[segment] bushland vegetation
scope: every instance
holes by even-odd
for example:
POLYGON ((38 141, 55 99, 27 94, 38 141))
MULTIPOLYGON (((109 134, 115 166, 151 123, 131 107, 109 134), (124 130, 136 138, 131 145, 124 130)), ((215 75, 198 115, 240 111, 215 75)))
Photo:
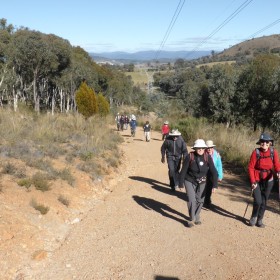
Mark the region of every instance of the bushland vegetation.
POLYGON ((106 118, 96 115, 86 119, 82 115, 77 113, 61 114, 38 114, 28 109, 21 108, 16 112, 10 109, 0 109, 0 128, 1 142, 0 149, 2 174, 8 174, 12 176, 17 184, 28 189, 33 186, 38 190, 45 192, 52 188, 51 182, 58 179, 63 180, 68 183, 70 187, 75 187, 75 179, 71 172, 73 168, 87 172, 91 177, 93 181, 106 175, 117 168, 121 161, 121 153, 118 146, 122 139, 117 133, 113 133, 107 124, 113 121, 108 117, 106 118), (61 169, 56 168, 55 161, 57 160, 64 162, 66 167, 61 169))

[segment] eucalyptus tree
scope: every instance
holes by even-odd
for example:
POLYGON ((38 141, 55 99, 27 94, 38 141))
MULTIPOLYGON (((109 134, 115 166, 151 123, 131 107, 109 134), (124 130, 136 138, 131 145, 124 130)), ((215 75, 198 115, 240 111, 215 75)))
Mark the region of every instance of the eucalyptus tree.
POLYGON ((275 55, 268 54, 256 56, 245 71, 246 71, 246 77, 243 81, 244 85, 243 87, 247 90, 248 98, 248 104, 247 109, 249 122, 253 124, 254 131, 256 131, 259 125, 263 130, 266 128, 271 126, 271 121, 276 111, 278 111, 279 99, 279 95, 275 89, 275 71, 277 71, 280 65, 280 58, 275 55))
POLYGON ((47 39, 47 35, 36 31, 31 31, 27 29, 20 29, 14 33, 11 43, 11 57, 15 71, 21 82, 21 86, 19 90, 21 96, 28 99, 28 101, 33 101, 34 108, 36 112, 40 112, 40 101, 48 82, 48 77, 58 66, 57 57, 50 47, 47 39))
POLYGON ((7 25, 7 20, 2 18, 1 20, 0 18, 0 94, 1 92, 0 101, 1 105, 3 99, 9 100, 8 92, 10 84, 9 82, 13 74, 11 67, 9 67, 8 54, 10 49, 9 46, 12 36, 14 29, 13 25, 7 25), (6 97, 3 96, 6 95, 6 97))
POLYGON ((110 101, 111 106, 113 102, 115 104, 118 106, 126 104, 132 104, 133 86, 133 82, 130 76, 127 76, 123 73, 118 71, 114 71, 112 77, 108 83, 108 88, 106 92, 106 95, 110 101))
POLYGON ((46 107, 51 109, 53 114, 55 109, 57 102, 60 109, 60 112, 64 112, 65 108, 69 105, 71 93, 67 85, 67 81, 69 77, 67 73, 70 67, 71 59, 72 47, 68 41, 61 38, 52 34, 50 34, 44 37, 50 50, 54 55, 54 59, 51 66, 47 77, 48 81, 48 87, 46 91, 45 90, 45 95, 42 101, 44 102, 46 107))
POLYGON ((218 122, 226 124, 227 127, 235 123, 235 112, 236 108, 234 108, 232 101, 235 95, 235 77, 233 68, 229 65, 218 65, 213 67, 213 69, 209 86, 209 108, 212 115, 211 117, 214 122, 218 122))
POLYGON ((280 120, 280 67, 278 67, 274 73, 272 77, 272 85, 273 89, 274 101, 272 104, 272 111, 273 111, 271 119, 271 128, 279 137, 280 135, 280 124, 279 126, 280 120))

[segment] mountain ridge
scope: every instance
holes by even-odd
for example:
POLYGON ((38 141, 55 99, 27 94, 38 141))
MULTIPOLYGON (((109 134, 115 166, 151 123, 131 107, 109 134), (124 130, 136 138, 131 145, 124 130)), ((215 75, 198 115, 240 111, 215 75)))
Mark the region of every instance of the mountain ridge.
POLYGON ((132 53, 119 51, 113 52, 103 52, 99 53, 89 52, 90 56, 96 61, 101 61, 107 59, 111 60, 136 62, 153 61, 170 62, 174 61, 178 59, 190 59, 188 60, 194 59, 211 54, 211 51, 195 51, 197 52, 189 51, 160 51, 160 52, 153 50, 148 51, 140 51, 132 53))

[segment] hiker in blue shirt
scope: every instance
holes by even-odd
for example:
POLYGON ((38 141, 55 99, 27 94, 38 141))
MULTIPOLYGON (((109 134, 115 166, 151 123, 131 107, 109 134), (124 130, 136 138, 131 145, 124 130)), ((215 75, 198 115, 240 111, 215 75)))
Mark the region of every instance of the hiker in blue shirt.
MULTIPOLYGON (((207 140, 206 143, 207 147, 206 151, 212 158, 216 169, 218 173, 218 182, 221 182, 223 178, 223 169, 221 157, 219 153, 214 147, 217 147, 215 146, 212 140, 207 140)), ((207 176, 206 189, 205 196, 204 205, 206 208, 210 208, 212 202, 211 199, 211 194, 215 192, 215 188, 213 188, 213 180, 209 173, 207 176)))
POLYGON ((133 115, 132 114, 130 123, 131 131, 131 136, 134 137, 135 137, 136 130, 137 124, 135 115, 133 115))

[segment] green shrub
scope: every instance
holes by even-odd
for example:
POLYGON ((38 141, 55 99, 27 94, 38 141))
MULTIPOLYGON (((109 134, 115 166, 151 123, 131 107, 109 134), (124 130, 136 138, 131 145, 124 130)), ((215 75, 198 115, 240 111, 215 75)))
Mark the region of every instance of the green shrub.
POLYGON ((47 214, 49 210, 49 207, 46 206, 42 204, 38 204, 35 200, 36 199, 32 199, 31 203, 30 203, 32 207, 38 211, 43 215, 47 214))
POLYGON ((64 170, 58 172, 58 176, 63 180, 67 181, 69 185, 73 186, 75 181, 75 179, 71 173, 72 172, 68 169, 67 168, 63 169, 64 170))
POLYGON ((17 170, 15 166, 8 162, 8 163, 3 166, 2 173, 4 174, 15 175, 17 170))
POLYGON ((62 203, 64 205, 68 207, 70 205, 70 201, 66 198, 64 196, 60 195, 58 198, 58 201, 62 203))
POLYGON ((76 102, 78 110, 78 112, 82 114, 86 119, 92 116, 97 113, 98 109, 97 99, 94 90, 87 86, 87 85, 84 81, 79 88, 76 93, 76 102))
POLYGON ((22 178, 24 179, 20 179, 17 183, 18 185, 24 187, 28 189, 30 188, 32 184, 32 180, 28 178, 22 178))
POLYGON ((32 177, 32 182, 34 186, 37 190, 39 190, 43 192, 50 190, 50 186, 49 183, 46 178, 46 175, 42 174, 44 173, 36 172, 32 177))
POLYGON ((97 95, 98 111, 99 115, 103 117, 109 114, 110 110, 110 105, 106 98, 100 93, 97 95))

